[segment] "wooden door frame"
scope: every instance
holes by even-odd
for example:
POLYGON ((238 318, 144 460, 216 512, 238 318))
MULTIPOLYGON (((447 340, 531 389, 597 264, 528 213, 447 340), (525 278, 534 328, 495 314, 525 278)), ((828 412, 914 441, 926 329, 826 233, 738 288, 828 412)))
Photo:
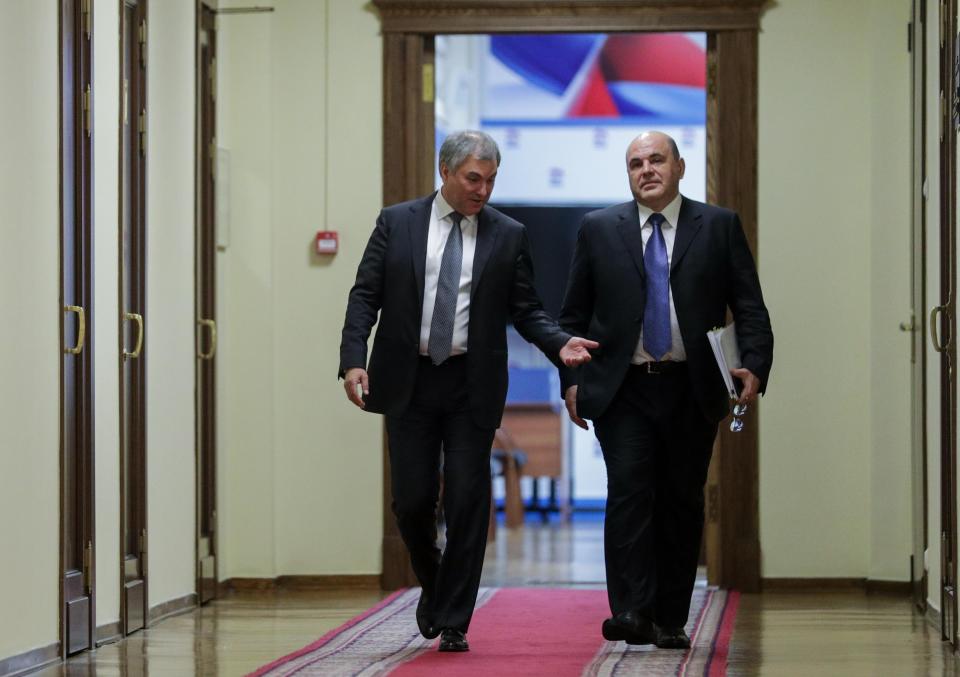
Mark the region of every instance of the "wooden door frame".
MULTIPOLYGON (((203 53, 200 36, 203 29, 203 12, 209 10, 215 21, 218 8, 218 0, 195 0, 195 70, 196 76, 195 173, 195 240, 194 244, 195 292, 195 472, 196 481, 195 490, 195 581, 198 606, 218 596, 218 541, 216 467, 216 428, 213 429, 213 448, 212 477, 207 478, 204 469, 203 447, 201 417, 206 415, 201 389, 201 374, 204 359, 215 359, 216 343, 216 318, 203 317, 201 286, 203 268, 202 261, 204 236, 202 230, 205 206, 203 202, 202 183, 207 180, 204 175, 208 167, 215 180, 217 159, 213 146, 208 146, 202 137, 203 123, 203 53), (214 508, 209 516, 212 534, 210 549, 214 554, 213 582, 210 590, 214 597, 204 599, 203 553, 202 555, 204 491, 203 484, 206 480, 214 508), (212 333, 201 324, 201 320, 213 320, 212 333), (209 347, 205 353, 203 346, 206 333, 209 347), (206 156, 208 165, 202 160, 206 156)), ((210 293, 215 316, 216 296, 216 272, 211 270, 212 289, 210 293)), ((214 382, 212 387, 214 418, 216 413, 216 363, 211 369, 214 382)), ((205 77, 214 80, 210 85, 216 102, 216 80, 214 71, 205 77)), ((216 22, 213 31, 213 69, 216 63, 216 22)), ((215 184, 211 188, 215 214, 216 197, 215 184)), ((214 112, 213 140, 216 136, 216 121, 214 112)), ((216 247, 215 221, 212 246, 216 247)))
POLYGON ((58 166, 59 178, 60 304, 62 308, 59 319, 61 349, 59 389, 60 401, 59 424, 60 437, 59 472, 59 552, 58 581, 59 593, 58 630, 61 659, 68 656, 69 615, 66 608, 67 591, 64 585, 66 562, 65 544, 70 526, 68 522, 66 422, 63 405, 65 394, 64 354, 70 352, 65 339, 65 304, 80 305, 85 311, 85 341, 77 341, 80 378, 82 382, 77 418, 81 420, 81 432, 77 437, 87 452, 81 452, 83 463, 77 472, 77 498, 83 505, 79 519, 80 540, 88 543, 81 557, 82 584, 89 598, 88 617, 88 650, 95 647, 96 623, 96 586, 94 400, 93 234, 92 229, 93 203, 93 140, 92 45, 93 17, 91 4, 82 0, 59 0, 58 5, 58 129, 59 133, 58 166), (64 232, 70 222, 78 223, 79 258, 73 266, 80 276, 80 299, 64 299, 65 278, 64 258, 72 254, 65 251, 64 232), (64 155, 71 144, 72 166, 68 167, 64 155), (65 90, 72 92, 72 101, 65 100, 65 90), (73 52, 68 59, 66 50, 73 52))
MULTIPOLYGON (((707 194, 709 201, 737 210, 749 243, 756 256, 757 236, 757 72, 759 23, 767 0, 372 0, 380 15, 383 38, 383 202, 389 205, 433 191, 433 38, 439 34, 554 32, 603 32, 692 31, 708 33, 708 100, 713 102, 707 125, 707 194)), ((747 592, 759 591, 761 583, 759 530, 758 407, 752 407, 743 432, 733 435, 722 425, 718 443, 720 479, 717 516, 722 553, 715 582, 747 592)), ((380 586, 389 589, 417 584, 392 515, 389 462, 384 435, 383 450, 383 563, 380 586)))

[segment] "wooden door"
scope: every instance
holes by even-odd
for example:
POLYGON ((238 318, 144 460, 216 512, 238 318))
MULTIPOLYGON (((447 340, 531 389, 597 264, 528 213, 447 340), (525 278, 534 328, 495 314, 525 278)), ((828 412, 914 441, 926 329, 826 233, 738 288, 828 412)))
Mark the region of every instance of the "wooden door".
POLYGON ((931 328, 934 347, 940 354, 940 384, 941 530, 940 537, 942 638, 956 648, 958 636, 957 599, 957 515, 956 410, 956 275, 956 164, 957 104, 956 40, 957 30, 957 0, 943 0, 940 5, 940 204, 940 275, 939 304, 931 312, 931 328))
POLYGON ((61 405, 61 607, 60 618, 61 653, 65 656, 93 647, 95 620, 94 550, 93 340, 92 237, 92 157, 91 16, 89 0, 61 0, 60 7, 60 110, 61 142, 60 160, 61 272, 61 295, 63 310, 61 325, 62 352, 60 401, 61 405))
POLYGON ((197 83, 198 111, 196 250, 196 373, 197 525, 197 544, 196 585, 201 604, 215 598, 217 593, 216 444, 216 347, 217 343, 215 267, 216 247, 215 202, 216 162, 216 43, 215 12, 203 3, 198 3, 197 83))
MULTIPOLYGON (((430 193, 434 188, 435 165, 434 160, 435 135, 434 86, 434 35, 419 35, 384 33, 384 125, 384 167, 395 167, 397 171, 385 171, 383 177, 383 204, 391 204, 430 193)), ((384 432, 383 445, 383 525, 381 586, 386 589, 418 585, 391 508, 393 499, 390 483, 390 462, 384 432)))
POLYGON ((122 7, 121 68, 121 115, 120 144, 121 166, 120 229, 120 384, 121 456, 120 460, 121 490, 120 540, 121 544, 121 615, 124 635, 145 627, 147 616, 146 516, 146 445, 145 336, 146 190, 145 186, 146 154, 145 132, 146 114, 146 0, 124 0, 122 7))

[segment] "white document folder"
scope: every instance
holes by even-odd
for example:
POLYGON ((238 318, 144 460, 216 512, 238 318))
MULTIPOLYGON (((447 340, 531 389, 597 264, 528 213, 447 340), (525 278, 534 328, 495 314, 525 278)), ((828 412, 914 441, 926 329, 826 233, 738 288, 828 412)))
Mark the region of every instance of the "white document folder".
POLYGON ((738 368, 742 366, 736 335, 735 324, 731 323, 725 327, 713 329, 707 332, 707 337, 731 399, 739 399, 730 370, 738 368))

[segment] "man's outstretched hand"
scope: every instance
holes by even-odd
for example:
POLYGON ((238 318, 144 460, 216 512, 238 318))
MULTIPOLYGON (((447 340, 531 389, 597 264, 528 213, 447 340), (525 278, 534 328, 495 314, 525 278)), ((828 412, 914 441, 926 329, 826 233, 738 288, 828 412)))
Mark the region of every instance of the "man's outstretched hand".
POLYGON ((588 350, 600 348, 597 342, 581 337, 572 337, 564 346, 560 351, 560 358, 564 365, 568 367, 576 367, 591 360, 591 356, 588 350))

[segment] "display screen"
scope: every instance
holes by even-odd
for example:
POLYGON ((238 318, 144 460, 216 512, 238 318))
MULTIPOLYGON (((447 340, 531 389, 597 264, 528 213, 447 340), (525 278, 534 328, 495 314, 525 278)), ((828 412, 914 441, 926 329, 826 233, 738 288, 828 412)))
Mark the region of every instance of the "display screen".
POLYGON ((497 140, 503 156, 492 203, 566 205, 606 205, 630 199, 624 157, 627 145, 640 132, 656 128, 674 137, 688 166, 680 191, 694 199, 705 199, 706 146, 706 36, 702 33, 620 33, 616 34, 567 34, 438 36, 436 46, 437 89, 436 110, 438 147, 450 130, 481 128, 497 140))

